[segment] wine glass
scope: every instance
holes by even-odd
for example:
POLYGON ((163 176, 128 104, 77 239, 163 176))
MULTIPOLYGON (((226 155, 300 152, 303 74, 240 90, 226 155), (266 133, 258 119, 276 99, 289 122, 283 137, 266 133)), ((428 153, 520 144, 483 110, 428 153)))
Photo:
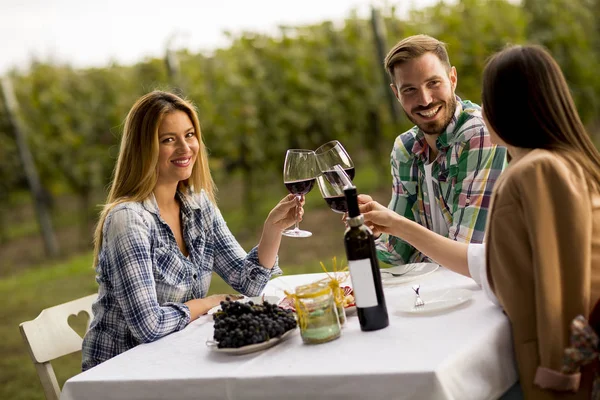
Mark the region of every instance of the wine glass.
POLYGON ((335 212, 343 214, 347 212, 347 204, 344 192, 344 187, 353 185, 349 177, 341 166, 337 163, 331 171, 328 171, 327 175, 324 173, 320 175, 316 178, 322 196, 330 208, 335 212))
POLYGON ((333 166, 339 164, 350 178, 352 180, 355 175, 355 169, 354 164, 347 152, 340 142, 336 140, 334 140, 324 144, 318 148, 315 152, 318 166, 321 172, 323 172, 328 180, 333 184, 338 177, 338 175, 333 173, 333 166))
MULTIPOLYGON (((301 195, 305 195, 310 192, 314 185, 317 173, 317 166, 314 151, 302 149, 289 149, 286 153, 283 175, 284 183, 290 193, 296 195, 297 199, 300 200, 301 195)), ((296 221, 294 229, 289 229, 282 232, 283 235, 291 237, 310 237, 312 233, 298 228, 298 218, 296 221)))

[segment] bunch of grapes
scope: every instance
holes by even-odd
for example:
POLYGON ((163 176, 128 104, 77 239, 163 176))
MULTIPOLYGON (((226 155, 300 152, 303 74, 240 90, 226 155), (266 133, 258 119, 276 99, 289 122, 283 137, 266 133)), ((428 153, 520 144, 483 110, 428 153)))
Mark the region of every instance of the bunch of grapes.
POLYGON ((221 311, 214 313, 214 340, 218 342, 218 348, 237 348, 248 345, 265 342, 271 338, 278 337, 297 326, 296 320, 292 311, 283 309, 266 301, 261 304, 255 304, 251 301, 247 303, 232 301, 227 296, 226 301, 221 302, 221 311))

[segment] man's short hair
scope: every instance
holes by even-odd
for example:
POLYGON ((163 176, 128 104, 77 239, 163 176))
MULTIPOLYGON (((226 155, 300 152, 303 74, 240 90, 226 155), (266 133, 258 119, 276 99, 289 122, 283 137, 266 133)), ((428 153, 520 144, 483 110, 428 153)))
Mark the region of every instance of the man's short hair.
POLYGON ((412 59, 420 57, 426 53, 430 52, 436 55, 448 71, 451 66, 446 48, 446 44, 428 35, 420 34, 407 37, 396 44, 388 53, 384 62, 386 69, 391 78, 394 83, 394 68, 398 65, 412 59))

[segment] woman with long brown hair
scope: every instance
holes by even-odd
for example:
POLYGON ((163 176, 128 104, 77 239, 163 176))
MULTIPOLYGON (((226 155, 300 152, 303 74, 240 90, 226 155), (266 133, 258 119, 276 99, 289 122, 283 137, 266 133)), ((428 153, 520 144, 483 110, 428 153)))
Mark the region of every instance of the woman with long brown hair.
MULTIPOLYGON (((224 299, 226 295, 206 296, 213 272, 219 274, 233 289, 250 296, 258 295, 273 275, 282 274, 276 262, 282 231, 295 222, 298 202, 293 195, 288 195, 275 206, 266 219, 259 244, 248 253, 244 251, 229 230, 216 205, 212 178, 196 112, 191 103, 171 93, 154 91, 141 97, 133 106, 126 119, 112 185, 95 234, 94 264, 99 286, 99 296, 93 307, 94 318, 83 342, 83 371, 139 344, 153 341, 181 329, 224 299)), ((298 213, 300 219, 303 213, 301 201, 298 213)))
MULTIPOLYGON (((507 147, 512 159, 510 168, 502 175, 494 190, 491 215, 488 221, 486 243, 487 276, 490 286, 511 321, 521 385, 527 398, 554 398, 557 392, 569 392, 578 390, 581 375, 562 373, 564 349, 569 346, 571 320, 580 315, 588 316, 600 295, 600 154, 593 144, 580 119, 560 67, 544 48, 537 46, 514 46, 499 52, 488 62, 483 75, 483 102, 484 116, 493 141, 507 147)), ((584 373, 583 389, 572 397, 585 398, 591 386, 588 373, 584 373)))

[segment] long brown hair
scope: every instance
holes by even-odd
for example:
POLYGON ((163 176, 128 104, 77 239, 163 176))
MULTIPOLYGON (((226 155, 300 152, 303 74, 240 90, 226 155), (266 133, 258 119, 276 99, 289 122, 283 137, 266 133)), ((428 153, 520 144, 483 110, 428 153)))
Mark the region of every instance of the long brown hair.
POLYGON ((531 149, 539 148, 551 150, 567 155, 580 164, 586 173, 586 178, 591 186, 600 188, 600 154, 594 145, 580 118, 560 67, 547 50, 538 45, 509 46, 490 58, 483 72, 483 85, 482 100, 484 112, 491 127, 504 142, 515 147, 531 149))
POLYGON ((211 201, 215 203, 215 194, 216 188, 210 173, 206 148, 202 139, 199 122, 194 106, 189 102, 171 93, 160 91, 153 91, 139 98, 128 113, 125 121, 118 159, 115 167, 114 174, 108 197, 97 224, 94 237, 94 266, 97 265, 99 252, 102 244, 102 231, 107 214, 118 204, 128 201, 141 202, 150 196, 156 184, 158 176, 157 168, 159 147, 158 134, 158 129, 165 115, 175 111, 182 111, 186 113, 191 121, 200 146, 197 160, 193 167, 191 175, 188 180, 180 182, 179 189, 185 193, 189 190, 199 193, 203 189, 211 201))

